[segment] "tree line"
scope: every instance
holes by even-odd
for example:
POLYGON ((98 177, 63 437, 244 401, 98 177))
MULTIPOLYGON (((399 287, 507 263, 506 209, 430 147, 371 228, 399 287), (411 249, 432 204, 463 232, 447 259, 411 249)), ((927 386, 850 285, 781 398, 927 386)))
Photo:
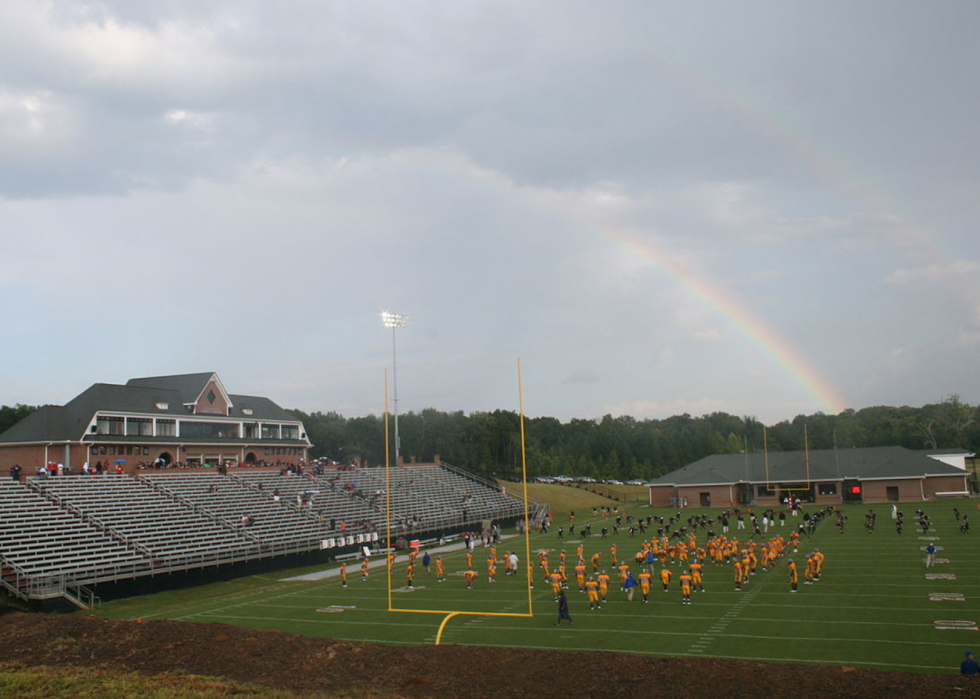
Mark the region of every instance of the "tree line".
MULTIPOLYGON (((695 418, 686 413, 659 420, 607 415, 599 419, 572 419, 564 423, 553 417, 525 418, 528 476, 564 475, 626 480, 655 478, 713 453, 762 452, 765 440, 770 451, 795 451, 804 449, 805 438, 810 449, 899 446, 915 449, 961 448, 975 453, 980 445, 980 409, 953 395, 920 408, 877 406, 830 415, 819 412, 765 426, 753 416, 735 416, 720 411, 695 418)), ((500 410, 489 412, 446 412, 431 408, 399 415, 400 453, 406 460, 411 457, 430 462, 435 454, 451 464, 488 477, 517 478, 521 471, 520 417, 517 412, 500 410)), ((311 458, 326 457, 344 463, 357 457, 377 466, 385 462, 385 416, 346 417, 336 412, 288 411, 304 424, 312 444, 311 458)), ((0 406, 0 434, 36 409, 35 405, 0 406)))
MULTIPOLYGON (((656 478, 714 453, 762 452, 766 442, 769 451, 794 451, 808 449, 901 446, 913 449, 960 448, 975 452, 980 444, 980 407, 968 405, 955 395, 919 408, 878 406, 829 415, 819 412, 766 426, 754 417, 717 412, 697 417, 685 414, 662 419, 638 420, 629 416, 576 419, 564 422, 552 417, 525 418, 525 436, 529 477, 563 475, 626 480, 656 478)), ((430 462, 436 453, 443 461, 489 477, 515 478, 521 473, 520 417, 517 412, 500 410, 489 412, 445 412, 431 408, 398 416, 402 458, 430 462)), ((344 461, 359 457, 373 464, 384 464, 384 416, 345 417, 335 412, 291 412, 303 422, 314 445, 312 456, 344 461)))

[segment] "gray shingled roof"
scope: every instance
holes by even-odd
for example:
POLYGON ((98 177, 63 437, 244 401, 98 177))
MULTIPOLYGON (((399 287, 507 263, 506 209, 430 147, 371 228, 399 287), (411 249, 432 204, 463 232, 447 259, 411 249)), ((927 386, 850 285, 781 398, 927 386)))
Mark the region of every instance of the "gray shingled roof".
MULTIPOLYGON (((81 440, 96 411, 148 414, 164 417, 187 417, 191 414, 184 404, 194 402, 214 373, 202 373, 167 377, 155 377, 130 380, 126 385, 96 383, 63 406, 45 406, 35 411, 0 435, 0 444, 47 441, 81 440), (165 409, 158 408, 157 404, 167 404, 165 409)), ((295 417, 268 398, 262 397, 230 395, 233 406, 229 417, 257 421, 297 421, 295 417), (252 410, 252 415, 246 415, 244 410, 252 410)))
POLYGON ((184 404, 195 402, 198 398, 215 372, 204 372, 200 373, 166 376, 134 378, 129 380, 125 386, 134 387, 165 389, 176 392, 179 397, 179 401, 184 404))
POLYGON ((297 422, 296 417, 268 398, 242 395, 229 395, 234 406, 231 411, 231 416, 246 419, 250 418, 257 419, 297 422), (243 412, 247 409, 252 410, 252 415, 247 415, 243 412))
POLYGON ((16 443, 46 441, 61 441, 77 439, 79 434, 71 432, 65 408, 61 406, 46 405, 39 408, 0 434, 0 443, 16 443))
POLYGON ((756 483, 790 483, 808 481, 806 464, 809 457, 809 481, 834 481, 843 479, 908 478, 942 474, 963 475, 962 470, 931 458, 919 452, 899 447, 875 447, 861 449, 819 450, 807 452, 769 452, 768 457, 768 478, 766 468, 766 456, 760 453, 744 454, 727 454, 711 455, 654 480, 649 484, 677 486, 723 484, 746 481, 756 483))

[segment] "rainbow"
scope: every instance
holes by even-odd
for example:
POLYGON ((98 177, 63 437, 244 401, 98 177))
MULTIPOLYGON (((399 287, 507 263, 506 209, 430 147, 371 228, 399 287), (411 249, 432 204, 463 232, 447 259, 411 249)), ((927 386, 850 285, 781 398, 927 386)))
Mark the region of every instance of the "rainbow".
MULTIPOLYGON (((653 46, 648 48, 648 53, 663 76, 681 83, 705 101, 715 103, 732 117, 749 126, 831 186, 839 190, 873 214, 880 214, 902 225, 901 233, 906 245, 915 245, 920 260, 954 270, 961 255, 948 244, 940 231, 904 216, 892 214, 907 207, 907 202, 900 202, 828 142, 820 140, 778 107, 757 94, 752 94, 742 86, 736 91, 723 82, 709 75, 707 71, 666 51, 653 46)), ((950 274, 945 281, 958 285, 968 303, 977 308, 976 319, 980 323, 980 279, 970 274, 950 274)))
POLYGON ((575 207, 569 207, 567 199, 553 197, 549 192, 540 197, 537 192, 517 185, 499 173, 482 168, 458 154, 412 149, 403 149, 394 154, 394 159, 406 161, 413 167, 480 181, 485 185, 519 199, 533 208, 555 214, 567 221, 576 230, 612 245, 624 254, 659 273, 663 278, 724 320, 729 327, 767 358, 812 400, 818 410, 835 415, 849 406, 844 397, 815 370, 786 339, 780 336, 746 307, 732 299, 728 291, 710 284, 694 272, 670 260, 651 245, 623 228, 605 221, 596 221, 595 217, 583 212, 570 213, 575 207))
POLYGON ((663 277, 690 297, 716 314, 737 334, 743 338, 760 353, 769 359, 825 413, 835 415, 849 406, 840 392, 822 377, 818 373, 787 340, 776 333, 744 305, 736 302, 727 291, 711 284, 682 266, 671 262, 651 245, 617 228, 604 226, 600 228, 592 227, 596 234, 610 241, 625 254, 656 270, 663 277))
MULTIPOLYGON (((422 155, 429 166, 492 183, 537 208, 559 213, 579 229, 612 244, 630 258, 654 269, 666 280, 719 317, 736 333, 769 359, 825 413, 836 414, 849 406, 843 394, 822 377, 793 345, 742 304, 732 299, 727 291, 711 284, 692 271, 668 259, 640 235, 605 221, 587 221, 589 215, 569 214, 568 208, 556 205, 548 196, 538 197, 497 173, 485 170, 471 162, 437 163, 422 155)), ((828 144, 819 142, 804 128, 759 95, 752 95, 742 87, 737 91, 692 63, 654 46, 647 46, 646 52, 662 75, 677 82, 704 101, 715 104, 732 118, 752 128, 793 160, 873 213, 889 213, 901 209, 876 183, 863 175, 828 144)), ((938 264, 947 264, 957 256, 951 251, 942 251, 942 236, 900 217, 905 236, 927 257, 938 264)), ((956 281, 963 285, 967 296, 980 308, 980 287, 970 275, 958 275, 956 281)), ((411 159, 417 162, 418 151, 411 159)))

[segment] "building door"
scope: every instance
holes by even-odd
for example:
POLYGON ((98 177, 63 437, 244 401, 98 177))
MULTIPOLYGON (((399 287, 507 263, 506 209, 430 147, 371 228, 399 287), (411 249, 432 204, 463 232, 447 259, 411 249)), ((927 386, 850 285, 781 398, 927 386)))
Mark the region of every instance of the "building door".
POLYGON ((700 504, 703 507, 711 507, 711 501, 710 492, 699 492, 700 504))
POLYGON ((887 486, 886 489, 887 500, 890 502, 899 502, 899 488, 896 486, 887 486))
POLYGON ((844 480, 842 484, 842 501, 847 502, 863 502, 863 489, 860 481, 854 480, 844 480))
POLYGON ((739 504, 753 504, 753 492, 752 483, 738 483, 738 500, 739 504))

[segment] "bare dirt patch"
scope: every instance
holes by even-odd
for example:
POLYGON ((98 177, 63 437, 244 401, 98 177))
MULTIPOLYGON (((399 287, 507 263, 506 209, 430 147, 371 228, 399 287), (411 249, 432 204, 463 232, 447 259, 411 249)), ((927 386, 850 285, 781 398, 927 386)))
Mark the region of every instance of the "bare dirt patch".
POLYGON ((781 665, 714 659, 657 658, 602 652, 529 651, 488 647, 392 647, 251 630, 222 624, 204 624, 164 620, 141 623, 107 620, 92 616, 11 613, 0 616, 0 644, 5 662, 27 665, 77 666, 150 674, 178 671, 189 674, 215 676, 297 692, 367 689, 409 699, 433 697, 479 699, 523 697, 607 697, 656 695, 685 698, 726 697, 892 697, 932 699, 939 696, 980 696, 980 681, 953 674, 941 676, 883 672, 860 668, 781 665))

